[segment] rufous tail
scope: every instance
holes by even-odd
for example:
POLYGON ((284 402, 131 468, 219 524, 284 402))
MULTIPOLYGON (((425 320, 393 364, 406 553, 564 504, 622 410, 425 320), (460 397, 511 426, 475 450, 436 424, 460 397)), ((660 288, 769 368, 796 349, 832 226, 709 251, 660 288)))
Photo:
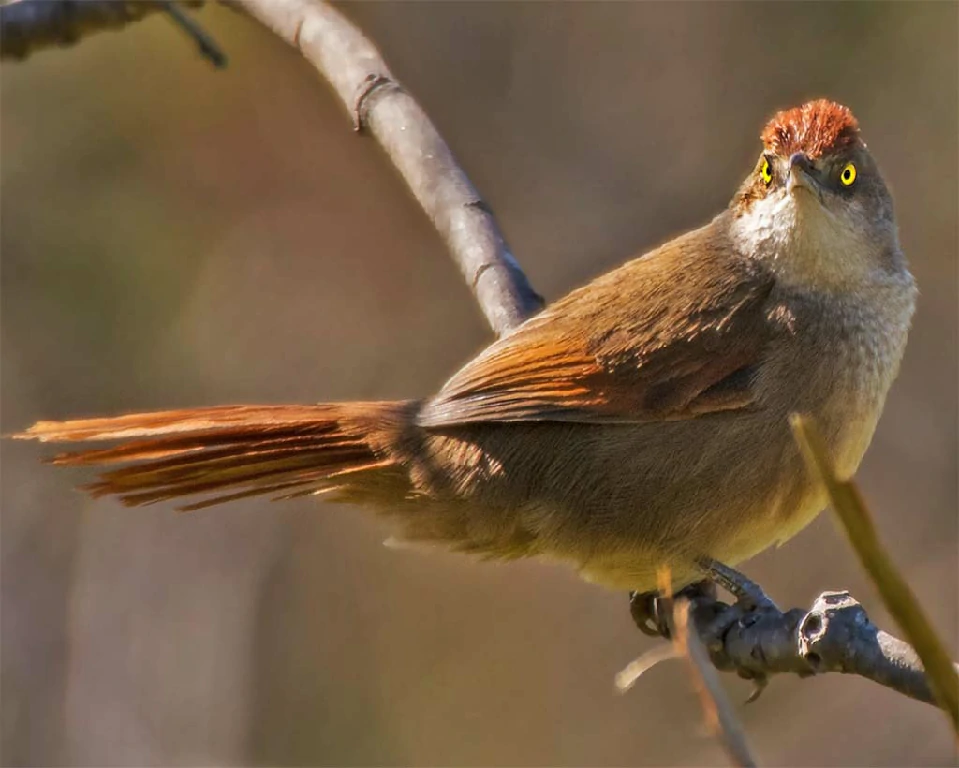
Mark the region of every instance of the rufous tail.
POLYGON ((116 495, 128 507, 193 495, 204 497, 179 509, 194 510, 232 500, 266 494, 286 498, 319 493, 348 485, 357 473, 384 471, 394 466, 388 444, 402 430, 410 402, 383 402, 284 406, 225 406, 174 410, 57 422, 43 421, 12 437, 46 442, 121 441, 117 446, 58 454, 47 461, 57 465, 125 465, 102 473, 98 481, 82 488, 95 496, 116 495))

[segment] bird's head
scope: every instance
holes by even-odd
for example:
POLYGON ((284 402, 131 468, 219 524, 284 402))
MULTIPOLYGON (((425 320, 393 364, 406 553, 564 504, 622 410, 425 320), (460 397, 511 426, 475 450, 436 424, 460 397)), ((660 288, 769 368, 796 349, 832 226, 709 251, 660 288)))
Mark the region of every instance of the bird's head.
POLYGON ((762 131, 763 150, 754 168, 731 201, 732 231, 748 254, 774 263, 787 277, 800 281, 842 287, 843 282, 857 281, 878 269, 904 269, 898 243, 891 196, 876 164, 861 137, 858 122, 848 108, 822 98, 775 114, 762 131))

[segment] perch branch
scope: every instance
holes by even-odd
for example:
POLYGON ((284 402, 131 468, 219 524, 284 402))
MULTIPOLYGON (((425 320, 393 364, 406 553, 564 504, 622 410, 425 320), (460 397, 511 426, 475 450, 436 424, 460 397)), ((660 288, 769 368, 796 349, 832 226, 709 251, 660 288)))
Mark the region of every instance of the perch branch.
POLYGON ((919 701, 935 705, 935 699, 918 656, 910 645, 877 628, 869 619, 861 605, 847 592, 823 592, 809 610, 795 609, 783 612, 772 605, 766 605, 748 613, 718 636, 712 634, 717 617, 726 611, 735 609, 720 601, 696 601, 692 610, 692 618, 715 666, 720 670, 735 671, 742 677, 764 683, 771 675, 789 673, 804 677, 832 672, 858 675, 919 701))
MULTIPOLYGON (((243 9, 297 49, 320 71, 352 114, 356 128, 367 130, 379 141, 446 242, 493 330, 505 334, 543 305, 508 248, 494 218, 419 105, 399 85, 372 44, 343 15, 321 0, 231 0, 229 4, 243 9)), ((797 609, 781 612, 770 601, 726 624, 716 619, 738 608, 708 597, 692 601, 689 618, 717 670, 731 670, 761 683, 773 674, 790 673, 804 676, 832 672, 860 675, 917 700, 951 706, 948 689, 937 679, 935 695, 913 647, 874 627, 857 601, 844 592, 825 592, 808 611, 797 609), (727 627, 717 635, 716 626, 727 627)), ((41 47, 70 44, 94 30, 119 27, 166 8, 166 2, 101 0, 20 0, 0 6, 0 28, 4 57, 20 58, 41 47)))

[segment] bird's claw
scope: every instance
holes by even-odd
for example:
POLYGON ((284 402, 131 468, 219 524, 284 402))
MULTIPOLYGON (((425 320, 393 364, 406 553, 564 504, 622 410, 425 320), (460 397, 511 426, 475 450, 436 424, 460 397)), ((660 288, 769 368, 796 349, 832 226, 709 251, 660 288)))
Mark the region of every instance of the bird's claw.
POLYGON ((682 598, 692 602, 706 598, 712 601, 716 598, 715 585, 709 579, 686 586, 677 592, 672 600, 665 598, 657 592, 630 592, 630 612, 637 627, 648 636, 669 639, 671 636, 669 624, 672 619, 672 605, 674 600, 682 598))
POLYGON ((736 605, 741 606, 744 612, 765 608, 776 608, 775 604, 765 593, 759 585, 738 571, 710 558, 701 558, 698 563, 704 574, 714 582, 730 593, 736 600, 736 605))
POLYGON ((641 593, 633 591, 629 593, 630 605, 630 612, 634 622, 639 630, 647 636, 669 638, 669 631, 661 607, 661 601, 659 595, 654 592, 641 593))
POLYGON ((770 682, 767 676, 752 678, 753 688, 744 703, 748 704, 752 703, 759 699, 759 698, 770 682))

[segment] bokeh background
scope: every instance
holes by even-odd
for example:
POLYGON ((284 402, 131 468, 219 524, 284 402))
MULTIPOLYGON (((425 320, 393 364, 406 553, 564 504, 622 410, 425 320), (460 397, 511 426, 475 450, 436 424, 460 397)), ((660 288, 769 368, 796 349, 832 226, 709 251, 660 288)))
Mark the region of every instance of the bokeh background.
MULTIPOLYGON (((625 697, 613 694, 612 675, 652 643, 632 628, 625 596, 587 585, 560 567, 531 563, 480 566, 458 556, 388 551, 382 524, 357 510, 302 500, 278 505, 253 501, 186 516, 164 505, 129 511, 108 500, 93 503, 70 489, 87 475, 39 466, 37 445, 2 442, 2 758, 5 765, 711 765, 726 761, 705 730, 683 666, 662 664, 625 697)), ((20 429, 35 420, 200 404, 409 397, 427 394, 491 338, 476 307, 434 232, 372 140, 354 136, 342 107, 308 64, 254 21, 212 5, 198 16, 232 57, 228 71, 214 72, 168 20, 158 17, 2 68, 2 432, 20 429)), ((774 110, 823 94, 852 106, 896 196, 901 236, 923 294, 904 365, 859 478, 887 542, 955 655, 957 644, 957 178, 958 6, 954 4, 365 3, 344 6, 379 45, 395 73, 424 105, 496 212, 535 287, 551 299, 640 251, 707 220, 724 206, 756 157, 760 126, 774 110)), ((776 679, 758 703, 739 710, 764 765, 951 765, 956 747, 936 710, 859 679, 830 676, 816 680, 776 679)), ((795 539, 745 565, 782 605, 806 606, 824 589, 850 588, 882 627, 895 628, 828 515, 795 539)), ((749 686, 726 676, 732 696, 741 703, 749 686)))

